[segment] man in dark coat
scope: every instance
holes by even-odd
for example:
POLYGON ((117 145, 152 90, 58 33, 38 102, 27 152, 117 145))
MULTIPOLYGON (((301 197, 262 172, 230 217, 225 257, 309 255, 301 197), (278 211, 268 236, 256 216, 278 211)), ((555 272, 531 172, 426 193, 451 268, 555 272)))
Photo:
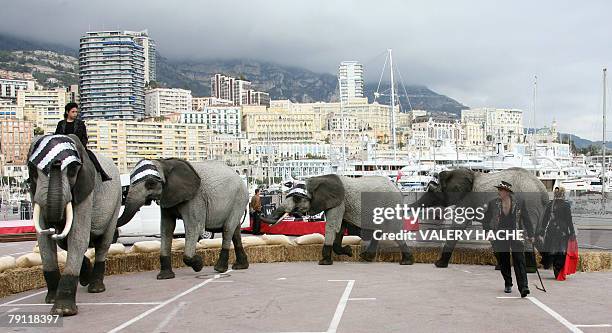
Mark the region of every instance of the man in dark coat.
POLYGON ((566 256, 568 240, 573 237, 575 237, 575 233, 570 206, 569 202, 565 200, 565 189, 561 187, 555 188, 553 199, 546 208, 541 225, 536 235, 542 254, 542 265, 546 268, 550 268, 552 263, 555 279, 563 268, 566 256))
MULTIPOLYGON (((512 186, 509 182, 502 181, 497 187, 499 197, 489 202, 487 208, 483 222, 483 229, 497 231, 501 230, 508 231, 523 230, 526 234, 528 239, 532 239, 534 232, 529 216, 526 209, 524 200, 512 192, 512 186)), ((509 238, 507 239, 498 239, 493 241, 493 246, 498 262, 501 267, 501 272, 505 285, 504 292, 509 294, 512 290, 511 263, 511 254, 514 267, 515 275, 521 297, 526 297, 530 292, 528 287, 528 283, 525 258, 525 246, 522 240, 509 238)))
POLYGON ((73 134, 78 137, 85 148, 89 157, 96 169, 100 174, 103 181, 111 180, 112 178, 106 174, 106 173, 102 168, 94 153, 87 148, 88 138, 86 125, 83 120, 78 119, 78 104, 72 102, 65 105, 64 119, 58 122, 55 134, 59 134, 66 135, 73 134))

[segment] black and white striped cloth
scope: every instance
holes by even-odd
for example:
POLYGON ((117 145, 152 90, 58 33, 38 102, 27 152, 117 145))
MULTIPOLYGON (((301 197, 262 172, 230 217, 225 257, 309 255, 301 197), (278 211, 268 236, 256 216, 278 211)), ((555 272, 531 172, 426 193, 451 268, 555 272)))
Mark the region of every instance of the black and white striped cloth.
POLYGON ((288 191, 287 196, 287 197, 296 196, 308 198, 310 198, 310 196, 306 188, 306 186, 305 182, 301 181, 294 181, 293 183, 293 187, 288 191))
POLYGON ((69 137, 65 135, 48 135, 38 140, 28 161, 48 176, 50 171, 51 165, 57 161, 61 161, 61 170, 72 163, 82 164, 82 161, 80 157, 74 141, 69 137))
POLYGON ((163 180, 155 164, 149 160, 145 160, 138 162, 130 176, 130 184, 132 185, 139 182, 144 180, 149 177, 154 178, 160 181, 163 180))

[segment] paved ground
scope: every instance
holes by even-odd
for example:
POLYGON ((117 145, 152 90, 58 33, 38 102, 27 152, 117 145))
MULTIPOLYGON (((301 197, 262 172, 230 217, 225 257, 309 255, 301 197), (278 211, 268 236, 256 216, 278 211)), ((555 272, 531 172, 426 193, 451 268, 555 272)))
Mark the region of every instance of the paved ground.
MULTIPOLYGON (((542 271, 547 293, 540 292, 533 286, 538 276, 529 274, 532 297, 521 300, 516 289, 509 295, 503 293, 501 276, 490 266, 455 265, 445 269, 438 269, 428 264, 402 266, 392 263, 349 263, 337 262, 332 266, 318 266, 315 262, 296 263, 254 264, 247 270, 218 275, 209 266, 197 274, 189 269, 177 269, 175 280, 155 280, 156 271, 106 277, 107 292, 100 294, 89 294, 80 286, 77 296, 80 312, 77 316, 66 318, 61 329, 45 329, 45 332, 135 332, 182 332, 195 330, 209 332, 481 332, 565 332, 612 332, 612 299, 610 295, 612 273, 579 273, 562 282, 553 281, 551 271, 542 271)), ((45 291, 41 289, 0 299, 0 318, 21 312, 48 311, 51 306, 44 304, 45 291)), ((22 328, 4 328, 8 332, 34 332, 42 329, 22 328)))

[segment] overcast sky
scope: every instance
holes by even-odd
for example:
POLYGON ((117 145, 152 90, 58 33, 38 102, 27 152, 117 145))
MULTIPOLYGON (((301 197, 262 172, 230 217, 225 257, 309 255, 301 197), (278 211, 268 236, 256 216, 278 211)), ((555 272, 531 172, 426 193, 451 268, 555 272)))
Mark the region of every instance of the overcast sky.
POLYGON ((519 108, 525 110, 525 126, 530 126, 533 115, 533 76, 538 75, 536 125, 544 126, 556 118, 559 130, 572 132, 589 139, 601 140, 602 94, 602 68, 612 63, 612 3, 605 1, 444 1, 352 1, 313 0, 245 1, 144 1, 21 0, 4 3, 0 12, 0 32, 78 47, 78 39, 84 32, 106 29, 141 30, 146 28, 157 42, 160 53, 168 58, 250 58, 303 67, 318 72, 335 73, 341 60, 357 60, 364 63, 368 81, 377 81, 384 62, 383 51, 393 48, 394 60, 406 84, 422 84, 472 107, 486 106, 519 108))

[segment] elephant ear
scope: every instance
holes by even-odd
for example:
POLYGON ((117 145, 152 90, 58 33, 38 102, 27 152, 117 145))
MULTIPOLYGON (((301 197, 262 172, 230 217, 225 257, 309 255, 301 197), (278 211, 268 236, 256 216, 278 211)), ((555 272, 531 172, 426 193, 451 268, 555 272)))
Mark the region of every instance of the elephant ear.
MULTIPOLYGON (((87 152, 85 147, 77 136, 73 134, 68 135, 74 142, 82 162, 77 175, 75 183, 72 189, 73 202, 76 204, 83 202, 93 191, 95 186, 96 173, 96 169, 87 152)), ((72 168, 76 166, 68 166, 72 168)))
POLYGON ((334 207, 336 207, 343 203, 345 196, 345 190, 339 176, 335 175, 325 175, 308 179, 306 186, 309 194, 311 196, 310 207, 310 212, 316 214, 334 207))
POLYGON ((201 179, 191 164, 184 160, 173 158, 169 158, 167 159, 159 160, 165 178, 160 203, 161 208, 168 208, 173 207, 185 201, 191 200, 196 196, 201 184, 201 179))

